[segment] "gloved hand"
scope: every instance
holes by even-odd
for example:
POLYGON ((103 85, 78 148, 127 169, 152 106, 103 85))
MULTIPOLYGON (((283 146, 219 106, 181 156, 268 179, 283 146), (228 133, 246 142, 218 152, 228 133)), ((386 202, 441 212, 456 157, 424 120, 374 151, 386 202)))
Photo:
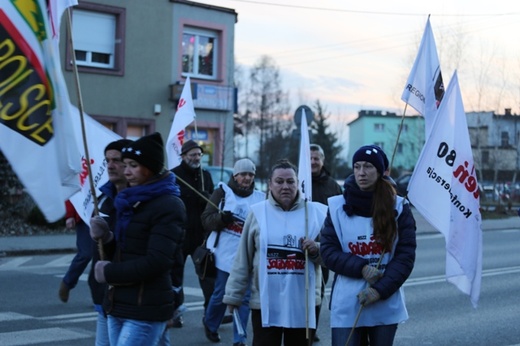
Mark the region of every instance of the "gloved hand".
POLYGON ((90 235, 92 239, 96 242, 101 239, 104 245, 105 244, 112 240, 113 234, 109 228, 109 226, 105 220, 101 216, 96 215, 91 218, 90 223, 90 235))
POLYGON ((230 211, 223 211, 221 214, 221 219, 224 224, 224 225, 228 225, 232 223, 234 220, 233 213, 230 211))
POLYGON ((109 261, 97 261, 94 270, 94 274, 95 278, 98 283, 106 283, 106 281, 104 271, 105 266, 112 262, 109 261))
MULTIPOLYGON (((205 190, 203 191, 201 191, 201 193, 205 198, 209 200, 211 196, 209 192, 205 190)), ((206 200, 203 201, 206 203, 206 200)))
POLYGON ((363 290, 357 295, 359 302, 362 306, 366 306, 378 301, 380 298, 380 294, 374 288, 368 287, 363 290))
POLYGON ((383 274, 381 270, 379 270, 374 267, 369 265, 365 265, 362 269, 362 275, 365 280, 371 285, 372 285, 376 282, 381 278, 383 274))

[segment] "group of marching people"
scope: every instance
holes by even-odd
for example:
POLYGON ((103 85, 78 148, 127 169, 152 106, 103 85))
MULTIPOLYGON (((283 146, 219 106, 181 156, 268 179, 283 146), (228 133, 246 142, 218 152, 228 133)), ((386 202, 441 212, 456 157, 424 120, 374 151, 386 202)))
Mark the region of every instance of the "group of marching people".
POLYGON ((92 271, 93 281, 102 288, 96 345, 170 345, 169 326, 183 323, 177 316, 183 304, 182 280, 186 258, 205 241, 215 254, 217 271, 215 277, 199 280, 204 296, 203 329, 209 341, 220 342, 218 330, 226 316, 226 309, 233 317, 233 345, 246 345, 248 320, 251 315, 254 345, 309 345, 319 340, 316 331, 329 270, 333 275, 331 299, 329 303, 332 345, 392 345, 398 324, 408 319, 402 287, 414 267, 416 242, 414 219, 407 201, 397 195, 391 179, 387 176, 388 160, 382 149, 374 145, 363 146, 356 151, 352 159, 353 174, 346 179, 343 190, 330 176, 323 166, 325 157, 321 147, 311 144, 312 201, 305 200, 300 194, 297 168, 287 160, 279 160, 270 169, 267 194, 255 189, 256 166, 249 158, 236 161, 229 181, 214 186, 210 174, 200 167, 203 148, 193 141, 186 141, 182 148, 182 164, 170 171, 164 167, 164 147, 160 134, 154 132, 135 141, 121 140, 109 144, 105 150, 109 180, 101 189, 99 214, 90 219, 90 235, 100 246, 92 271))

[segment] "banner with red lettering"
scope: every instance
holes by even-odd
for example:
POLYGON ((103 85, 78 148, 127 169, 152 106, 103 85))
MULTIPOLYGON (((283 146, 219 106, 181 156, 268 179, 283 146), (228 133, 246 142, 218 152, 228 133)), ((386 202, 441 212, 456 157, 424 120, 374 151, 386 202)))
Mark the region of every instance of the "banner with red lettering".
POLYGON ((190 77, 188 76, 183 88, 177 108, 166 144, 166 153, 168 161, 168 169, 172 169, 178 166, 182 162, 181 153, 181 147, 184 142, 185 132, 185 128, 195 120, 196 116, 193 103, 191 89, 190 77))
POLYGON ((430 23, 430 18, 428 17, 424 33, 420 44, 419 51, 407 81, 401 97, 402 100, 411 106, 425 118, 425 133, 427 138, 434 120, 437 109, 444 95, 444 88, 435 41, 430 23))
POLYGON ((460 290, 470 296, 472 303, 476 308, 480 293, 482 270, 482 243, 481 216, 479 208, 479 191, 468 128, 456 71, 455 71, 438 111, 429 136, 424 146, 409 183, 408 197, 418 211, 425 217, 428 222, 442 233, 446 241, 446 275, 447 281, 454 284, 460 290))
MULTIPOLYGON (((105 147, 111 142, 121 139, 119 135, 110 130, 85 113, 84 115, 85 125, 85 129, 93 181, 96 193, 96 197, 100 195, 99 188, 108 181, 108 175, 104 152, 105 147)), ((86 224, 90 224, 90 219, 94 210, 94 202, 91 191, 85 152, 83 148, 81 151, 81 172, 79 176, 79 182, 82 189, 73 195, 70 200, 77 212, 86 224)), ((75 131, 79 134, 81 130, 80 123, 75 123, 75 131)), ((72 106, 72 112, 79 116, 79 110, 72 106)))
POLYGON ((0 83, 0 148, 8 160, 22 183, 49 222, 58 221, 65 213, 65 200, 78 190, 79 156, 78 141, 74 138, 75 132, 71 129, 73 120, 68 113, 69 100, 67 89, 62 75, 57 41, 52 39, 47 3, 42 0, 29 0, 25 1, 0 1, 0 73, 2 77, 0 83))

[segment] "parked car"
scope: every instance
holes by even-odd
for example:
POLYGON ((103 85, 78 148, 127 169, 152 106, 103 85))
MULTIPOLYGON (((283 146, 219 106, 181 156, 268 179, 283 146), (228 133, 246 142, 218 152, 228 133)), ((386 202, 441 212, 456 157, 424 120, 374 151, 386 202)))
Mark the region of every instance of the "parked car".
POLYGON ((398 195, 403 197, 407 195, 408 190, 408 186, 412 173, 405 173, 395 180, 396 186, 396 190, 398 195))

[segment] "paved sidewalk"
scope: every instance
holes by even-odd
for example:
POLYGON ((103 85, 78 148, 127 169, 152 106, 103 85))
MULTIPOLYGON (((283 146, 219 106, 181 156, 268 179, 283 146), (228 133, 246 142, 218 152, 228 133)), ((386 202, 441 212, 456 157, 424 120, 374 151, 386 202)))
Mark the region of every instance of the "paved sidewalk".
MULTIPOLYGON (((11 237, 0 237, 0 257, 9 256, 20 256, 37 254, 56 253, 76 253, 75 234, 54 234, 52 235, 29 236, 11 237)), ((483 231, 507 229, 516 229, 520 228, 520 218, 516 216, 500 219, 494 219, 484 220, 482 224, 483 231)), ((412 208, 417 224, 417 234, 438 233, 435 228, 430 225, 414 208, 412 208)))

